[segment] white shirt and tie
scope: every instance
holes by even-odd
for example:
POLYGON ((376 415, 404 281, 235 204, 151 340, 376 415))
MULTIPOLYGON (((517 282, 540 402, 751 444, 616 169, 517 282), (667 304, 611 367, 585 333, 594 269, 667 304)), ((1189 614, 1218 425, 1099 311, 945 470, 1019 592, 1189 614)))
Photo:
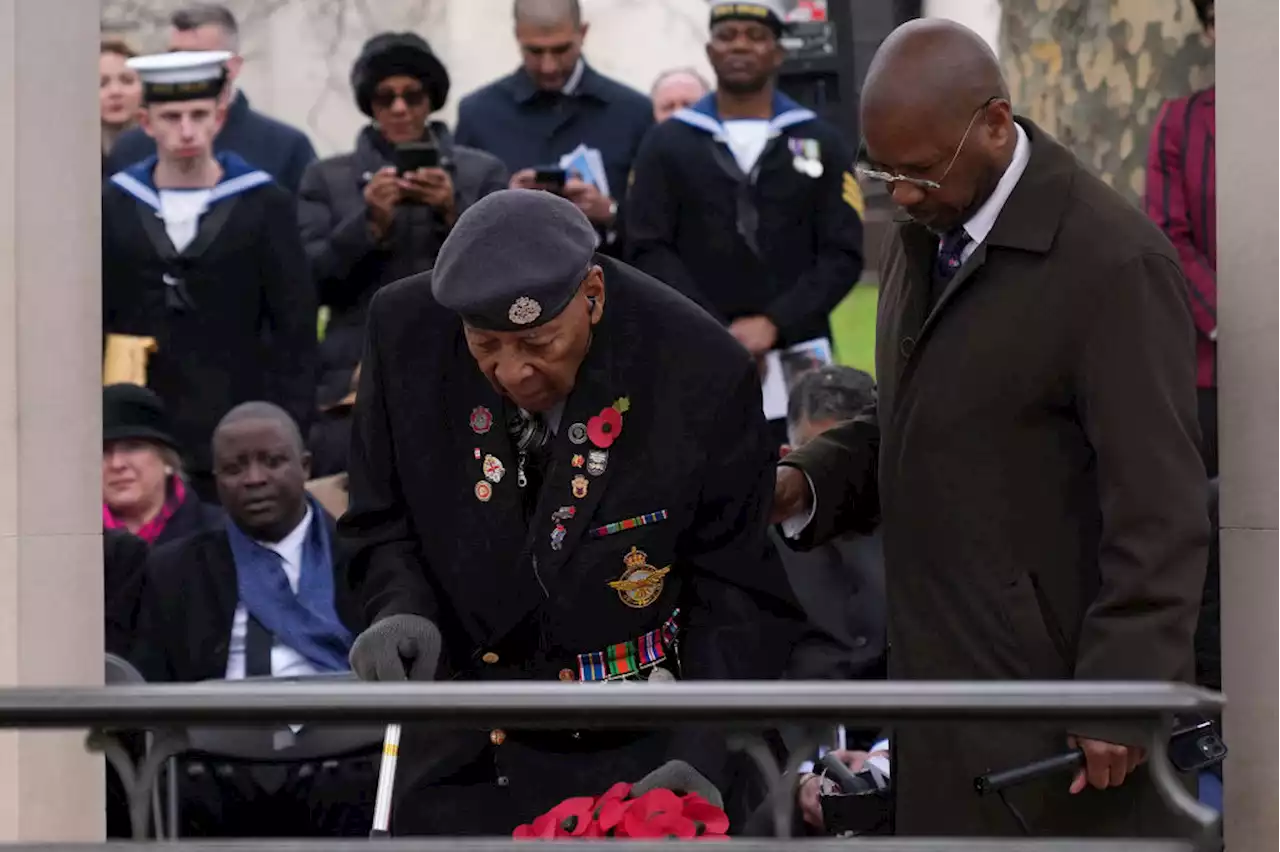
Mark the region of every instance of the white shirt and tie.
MULTIPOLYGON (((293 592, 297 594, 302 568, 304 547, 313 517, 313 509, 309 506, 300 524, 278 542, 255 542, 281 556, 281 564, 293 592)), ((226 673, 226 680, 243 679, 246 675, 246 649, 248 633, 248 613, 243 603, 238 603, 234 614, 226 673)), ((319 670, 297 651, 273 639, 270 657, 271 675, 275 677, 290 677, 317 674, 319 670)))
MULTIPOLYGON (((971 240, 962 252, 961 261, 966 262, 989 235, 1013 190, 1024 173, 1030 158, 1031 148, 1029 138, 1023 128, 1015 123, 1017 138, 1013 157, 991 195, 965 223, 963 228, 971 240)), ((813 507, 806 513, 799 513, 783 521, 780 526, 785 537, 792 539, 798 538, 816 514, 816 493, 811 479, 805 474, 813 507)))

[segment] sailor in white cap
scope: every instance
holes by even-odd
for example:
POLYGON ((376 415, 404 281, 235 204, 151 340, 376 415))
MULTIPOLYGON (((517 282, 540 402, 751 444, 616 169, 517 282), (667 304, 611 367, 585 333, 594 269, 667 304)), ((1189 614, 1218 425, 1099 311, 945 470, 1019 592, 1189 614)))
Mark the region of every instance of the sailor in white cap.
POLYGON ((157 344, 146 369, 147 383, 176 412, 175 437, 196 454, 187 460, 190 482, 205 499, 215 499, 207 447, 214 427, 225 412, 242 401, 263 400, 278 402, 304 426, 310 419, 314 389, 315 299, 297 226, 294 199, 265 173, 231 152, 213 153, 213 141, 226 115, 221 97, 227 78, 228 52, 172 52, 129 60, 142 79, 145 100, 140 126, 155 140, 157 154, 111 176, 103 191, 103 311, 108 350, 136 338, 153 338, 157 344))
MULTIPOLYGON (((763 362, 770 352, 832 335, 828 317, 859 279, 862 269, 862 195, 853 172, 854 153, 835 127, 779 90, 777 74, 787 54, 781 40, 789 27, 779 2, 716 2, 711 2, 707 55, 716 75, 716 90, 653 129, 638 152, 626 211, 628 262, 695 300, 717 318, 752 356, 763 362)), ((773 433, 779 445, 786 441, 785 420, 775 418, 773 433)))

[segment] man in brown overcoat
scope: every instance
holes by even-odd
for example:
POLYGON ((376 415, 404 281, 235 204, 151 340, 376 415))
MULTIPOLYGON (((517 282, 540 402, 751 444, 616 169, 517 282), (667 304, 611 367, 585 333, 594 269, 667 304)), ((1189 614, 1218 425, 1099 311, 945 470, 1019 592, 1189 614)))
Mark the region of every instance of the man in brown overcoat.
MULTIPOLYGON (((1026 119, 1014 117, 996 59, 975 33, 947 21, 906 23, 883 43, 868 72, 862 102, 867 177, 884 181, 910 219, 895 226, 884 253, 877 333, 878 406, 788 456, 778 472, 775 517, 798 548, 881 523, 886 564, 891 677, 912 680, 1192 680, 1192 641, 1208 550, 1207 481, 1197 450, 1194 332, 1182 273, 1172 247, 1143 214, 1091 175, 1054 139, 1026 119)), ((973 777, 1081 747, 1088 767, 1080 775, 1031 783, 1008 794, 1034 835, 1165 835, 1176 831, 1143 763, 1143 734, 1114 726, 991 725, 899 725, 893 737, 899 835, 1017 835, 1019 823, 997 798, 976 798, 973 777)))

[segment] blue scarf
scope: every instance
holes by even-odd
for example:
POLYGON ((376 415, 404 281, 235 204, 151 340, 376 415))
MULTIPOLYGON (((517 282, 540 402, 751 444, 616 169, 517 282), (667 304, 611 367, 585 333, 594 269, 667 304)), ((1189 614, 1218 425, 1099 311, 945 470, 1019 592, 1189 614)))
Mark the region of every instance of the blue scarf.
POLYGON ((239 599, 246 609, 278 641, 295 650, 321 671, 335 672, 349 670, 348 655, 353 637, 338 618, 334 606, 334 575, 330 538, 323 510, 313 497, 306 495, 313 515, 302 551, 302 562, 297 594, 293 592, 283 567, 281 556, 247 537, 228 516, 225 525, 236 570, 239 599))

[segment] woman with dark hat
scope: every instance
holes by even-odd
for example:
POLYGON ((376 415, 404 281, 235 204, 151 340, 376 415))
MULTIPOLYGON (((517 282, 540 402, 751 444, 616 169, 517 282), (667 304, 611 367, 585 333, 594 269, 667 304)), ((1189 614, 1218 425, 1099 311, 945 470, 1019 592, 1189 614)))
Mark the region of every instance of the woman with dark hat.
POLYGON ((105 387, 103 393, 103 525, 105 530, 124 530, 154 546, 221 524, 221 511, 203 503, 183 481, 180 451, 173 437, 168 415, 160 398, 150 390, 136 385, 116 384, 105 387))
POLYGON ((484 195, 506 187, 508 175, 500 160, 481 151, 454 145, 446 125, 429 119, 446 101, 451 83, 447 71, 425 40, 413 33, 382 33, 366 42, 351 71, 351 85, 359 109, 372 120, 358 135, 354 151, 313 163, 304 175, 299 194, 299 222, 321 302, 330 309, 330 318, 320 350, 322 367, 318 404, 328 406, 346 394, 351 373, 362 353, 365 308, 373 294, 385 284, 430 268, 442 243, 460 213, 484 195))

